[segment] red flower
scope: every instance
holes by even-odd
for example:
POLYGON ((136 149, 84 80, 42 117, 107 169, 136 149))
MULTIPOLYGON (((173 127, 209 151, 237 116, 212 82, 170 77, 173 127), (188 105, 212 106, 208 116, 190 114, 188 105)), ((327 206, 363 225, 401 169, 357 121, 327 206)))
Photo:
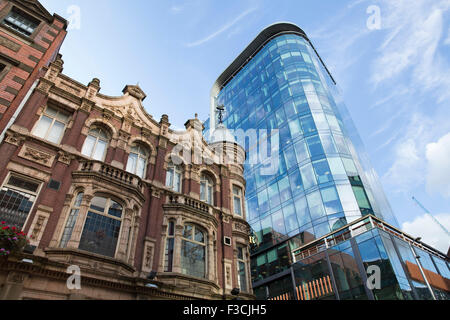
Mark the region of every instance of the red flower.
POLYGON ((1 222, 2 226, 3 225, 7 223, 4 221, 1 222))
POLYGON ((3 227, 2 230, 8 230, 10 228, 7 226, 5 227, 3 227))

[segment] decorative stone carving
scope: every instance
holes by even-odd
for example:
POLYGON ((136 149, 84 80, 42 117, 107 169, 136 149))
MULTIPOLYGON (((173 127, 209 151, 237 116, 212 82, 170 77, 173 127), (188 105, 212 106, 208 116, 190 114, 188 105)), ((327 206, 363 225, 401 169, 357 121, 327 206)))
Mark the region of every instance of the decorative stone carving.
POLYGON ((230 223, 230 222, 232 218, 232 216, 228 214, 223 213, 222 216, 222 221, 225 223, 230 223))
POLYGON ((159 199, 161 195, 161 191, 158 189, 152 188, 152 197, 158 198, 159 199))
POLYGON ((42 230, 42 228, 44 224, 46 217, 45 217, 41 215, 38 217, 32 232, 32 238, 34 239, 38 238, 39 235, 42 230))
POLYGON ((74 158, 74 156, 70 154, 63 151, 59 151, 58 154, 58 161, 63 163, 67 165, 70 165, 71 162, 74 158))
POLYGON ((248 233, 249 231, 248 227, 244 224, 236 222, 234 225, 234 229, 238 231, 245 232, 243 233, 248 233))
POLYGON ((27 276, 26 274, 22 273, 15 272, 11 272, 8 274, 7 281, 8 283, 12 283, 21 284, 23 283, 27 276))
POLYGON ((6 133, 5 142, 13 145, 20 146, 22 145, 24 140, 25 140, 25 137, 24 137, 19 134, 15 133, 8 132, 6 133))
POLYGON ((111 120, 114 115, 114 112, 111 111, 107 109, 103 109, 103 118, 107 120, 111 120))
POLYGON ((146 95, 141 88, 137 85, 128 85, 123 89, 123 93, 125 94, 128 93, 129 95, 134 97, 139 100, 143 101, 146 97, 146 95))
POLYGON ((149 139, 151 136, 152 135, 151 130, 148 129, 144 127, 141 128, 141 133, 142 137, 149 139))
POLYGON ((54 84, 54 83, 47 79, 43 78, 42 77, 36 89, 45 95, 47 95, 49 92, 51 88, 54 84))
POLYGON ((74 95, 79 96, 81 92, 81 90, 80 89, 70 85, 70 84, 62 82, 59 85, 61 88, 70 93, 74 95))
POLYGON ((53 163, 55 156, 38 150, 30 147, 28 146, 24 146, 20 152, 19 157, 26 159, 45 166, 47 167, 51 167, 53 163))
POLYGON ((81 102, 80 110, 85 111, 85 112, 90 113, 92 109, 92 108, 95 104, 93 102, 86 99, 82 99, 82 104, 81 102))
POLYGON ((149 269, 151 269, 151 265, 152 259, 153 248, 149 246, 148 245, 146 249, 145 266, 149 269))

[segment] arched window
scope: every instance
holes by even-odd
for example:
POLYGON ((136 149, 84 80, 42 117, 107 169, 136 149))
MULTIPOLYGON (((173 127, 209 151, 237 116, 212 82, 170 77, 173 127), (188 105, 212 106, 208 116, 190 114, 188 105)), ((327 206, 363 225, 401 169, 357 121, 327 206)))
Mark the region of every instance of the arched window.
POLYGON ((104 129, 100 128, 94 128, 90 130, 88 135, 84 143, 82 150, 82 154, 91 158, 99 161, 103 161, 105 157, 108 144, 110 139, 108 133, 104 129))
POLYGON ((164 271, 167 272, 172 272, 173 260, 174 243, 175 239, 174 240, 175 234, 175 221, 171 220, 168 225, 167 232, 167 236, 165 252, 165 258, 164 271))
POLYGON ((200 192, 200 200, 205 202, 211 205, 213 205, 213 181, 209 175, 203 174, 201 175, 200 192))
POLYGON ((79 249, 106 256, 113 257, 115 256, 116 248, 120 233, 123 209, 121 205, 112 199, 97 196, 92 199, 80 241, 79 249))
POLYGON ((76 197, 66 222, 66 226, 65 226, 61 240, 60 245, 63 248, 65 248, 72 235, 73 230, 80 211, 82 201, 84 194, 83 192, 79 192, 76 197))
POLYGON ((131 147, 131 151, 128 158, 127 166, 126 171, 137 175, 141 178, 145 177, 148 160, 149 154, 148 149, 140 144, 135 144, 131 147))
POLYGON ((186 224, 183 233, 182 237, 181 250, 181 267, 182 273, 188 275, 201 278, 206 278, 206 248, 207 238, 205 232, 200 228, 195 225, 190 224, 186 224))
POLYGON ((182 171, 181 167, 170 162, 168 166, 167 172, 166 175, 166 186, 176 192, 181 192, 182 172, 182 171))

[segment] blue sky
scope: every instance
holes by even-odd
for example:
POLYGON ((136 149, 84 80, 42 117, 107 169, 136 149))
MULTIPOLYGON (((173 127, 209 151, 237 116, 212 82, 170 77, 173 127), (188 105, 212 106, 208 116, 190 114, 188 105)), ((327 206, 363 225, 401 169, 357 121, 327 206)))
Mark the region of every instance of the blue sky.
POLYGON ((204 0, 151 1, 85 0, 40 0, 49 11, 74 21, 61 51, 64 61, 64 73, 86 84, 95 76, 101 80, 102 94, 119 95, 126 84, 139 84, 148 96, 144 102, 147 111, 158 121, 162 114, 168 114, 173 127, 180 129, 186 120, 198 113, 201 120, 207 119, 209 110, 209 93, 212 85, 219 75, 264 27, 277 21, 290 21, 301 27, 308 35, 341 88, 347 105, 400 224, 404 230, 447 252, 450 240, 410 199, 414 195, 450 230, 450 0, 339 0, 302 1, 296 0, 232 0, 226 1, 204 0), (373 7, 381 13, 378 21, 373 7), (73 7, 79 8, 79 17, 73 7))

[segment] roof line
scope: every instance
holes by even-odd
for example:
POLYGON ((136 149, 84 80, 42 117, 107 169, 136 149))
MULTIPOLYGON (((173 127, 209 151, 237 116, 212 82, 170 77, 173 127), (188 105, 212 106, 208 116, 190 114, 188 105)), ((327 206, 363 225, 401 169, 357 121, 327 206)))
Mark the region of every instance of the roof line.
POLYGON ((336 84, 336 82, 323 61, 304 31, 301 28, 294 24, 289 22, 277 22, 267 27, 259 33, 257 37, 249 44, 218 78, 211 89, 211 97, 216 97, 220 91, 227 83, 231 81, 240 70, 245 67, 252 58, 270 41, 274 38, 283 34, 296 34, 304 38, 309 43, 327 72, 334 84, 336 84))

